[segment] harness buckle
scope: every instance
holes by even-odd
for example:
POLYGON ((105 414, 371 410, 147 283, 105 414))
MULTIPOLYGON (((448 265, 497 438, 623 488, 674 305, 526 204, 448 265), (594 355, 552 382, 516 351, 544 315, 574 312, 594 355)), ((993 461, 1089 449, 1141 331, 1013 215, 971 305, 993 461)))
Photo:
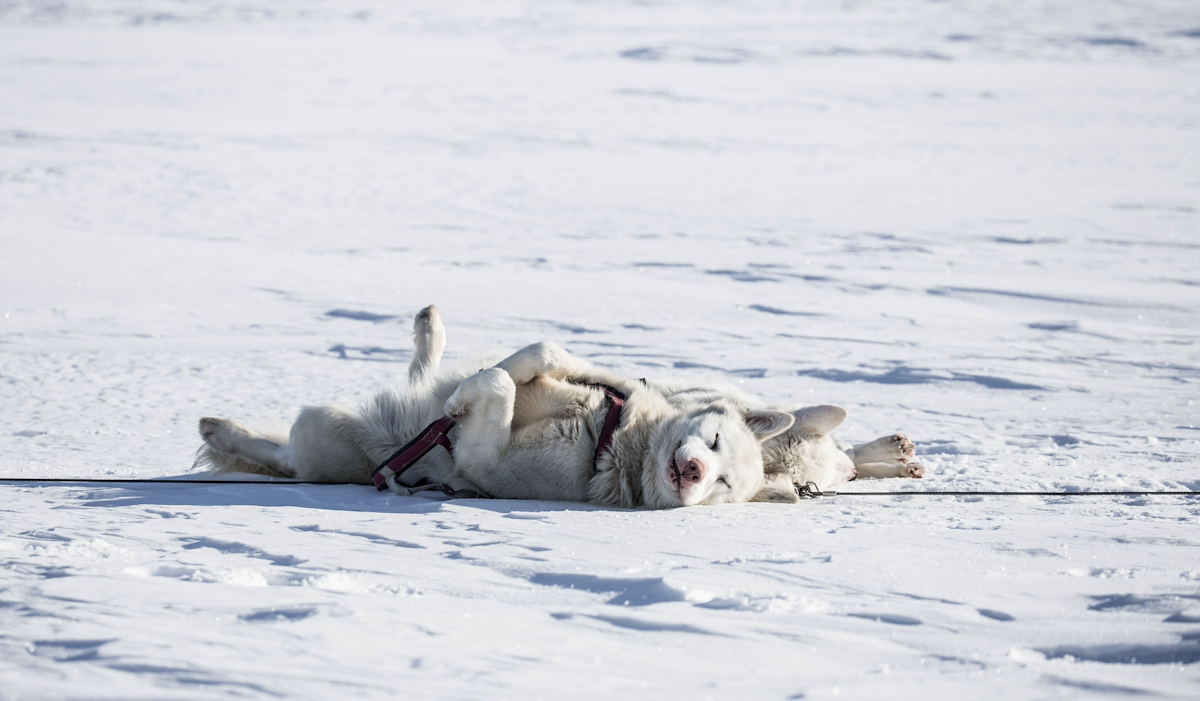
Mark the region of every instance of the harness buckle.
POLYGON ((820 489, 814 482, 810 481, 802 485, 796 486, 795 490, 798 497, 802 499, 813 499, 821 497, 824 493, 820 489))
POLYGON ((394 493, 400 496, 412 496, 412 491, 397 482, 397 474, 389 470, 390 474, 388 474, 385 481, 388 488, 394 493))

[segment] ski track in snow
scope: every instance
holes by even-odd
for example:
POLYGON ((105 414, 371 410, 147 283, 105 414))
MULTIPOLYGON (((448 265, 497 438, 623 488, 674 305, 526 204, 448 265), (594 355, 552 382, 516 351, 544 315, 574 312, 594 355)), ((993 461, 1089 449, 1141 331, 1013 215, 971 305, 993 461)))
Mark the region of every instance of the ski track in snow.
MULTIPOLYGON (((776 401, 841 404, 852 414, 840 435, 861 441, 900 429, 917 443, 927 480, 854 483, 851 490, 1200 490, 1200 280, 1200 11, 1194 3, 625 2, 401 3, 15 0, 0 7, 0 476, 161 477, 188 474, 203 414, 285 426, 305 403, 356 402, 405 377, 413 312, 435 302, 448 322, 450 356, 464 358, 546 340, 629 375, 728 380, 776 401)), ((402 498, 361 486, 94 484, 5 484, 0 529, 0 698, 577 698, 824 699, 1196 697, 1200 677, 1200 500, 1182 497, 839 497, 802 503, 627 512, 560 503, 402 498)))

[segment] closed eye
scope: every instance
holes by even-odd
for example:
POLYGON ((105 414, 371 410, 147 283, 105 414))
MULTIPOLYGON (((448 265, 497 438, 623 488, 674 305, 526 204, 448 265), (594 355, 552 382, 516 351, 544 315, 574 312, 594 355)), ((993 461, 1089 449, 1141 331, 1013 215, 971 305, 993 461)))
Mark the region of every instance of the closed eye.
POLYGON ((714 452, 718 450, 719 446, 719 433, 714 435, 715 436, 710 448, 714 452))
POLYGON ((728 482, 724 476, 720 477, 718 477, 716 481, 725 485, 726 487, 731 489, 731 488, 728 482))

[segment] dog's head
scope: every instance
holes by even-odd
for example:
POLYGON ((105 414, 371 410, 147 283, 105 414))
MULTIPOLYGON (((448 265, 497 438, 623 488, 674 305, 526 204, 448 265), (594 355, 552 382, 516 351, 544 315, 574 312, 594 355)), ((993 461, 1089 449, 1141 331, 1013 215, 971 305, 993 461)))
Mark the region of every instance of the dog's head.
POLYGON ((753 500, 764 486, 764 479, 761 443, 786 431, 795 420, 791 414, 769 410, 744 410, 724 402, 716 402, 676 413, 661 424, 651 442, 648 468, 643 474, 646 496, 659 507, 745 502, 753 500))

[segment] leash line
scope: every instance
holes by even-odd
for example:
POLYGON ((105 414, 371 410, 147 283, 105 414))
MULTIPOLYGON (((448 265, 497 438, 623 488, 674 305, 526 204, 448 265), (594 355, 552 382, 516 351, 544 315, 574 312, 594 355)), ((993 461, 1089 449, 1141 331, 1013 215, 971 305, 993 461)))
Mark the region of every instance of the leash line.
POLYGON ((331 484, 319 482, 292 480, 287 481, 279 480, 259 480, 237 479, 224 480, 214 479, 167 479, 133 478, 124 479, 118 478, 20 478, 0 477, 0 483, 10 482, 23 483, 138 483, 161 484, 271 484, 275 485, 294 484, 331 484))
MULTIPOLYGON (((1099 496, 1200 496, 1200 491, 1176 490, 1152 491, 980 491, 947 490, 943 491, 908 491, 862 492, 835 491, 809 492, 803 495, 809 497, 863 496, 874 497, 897 496, 1047 496, 1070 497, 1099 496)), ((125 483, 156 484, 243 484, 266 485, 289 485, 294 484, 335 486, 331 483, 298 480, 196 479, 108 478, 38 478, 0 477, 0 483, 108 483, 121 484, 125 483)))
POLYGON ((1158 495, 1193 496, 1200 495, 1199 491, 1075 491, 1071 492, 1059 491, 948 491, 910 491, 866 492, 824 491, 822 496, 1064 496, 1068 497, 1083 496, 1135 496, 1158 495))

